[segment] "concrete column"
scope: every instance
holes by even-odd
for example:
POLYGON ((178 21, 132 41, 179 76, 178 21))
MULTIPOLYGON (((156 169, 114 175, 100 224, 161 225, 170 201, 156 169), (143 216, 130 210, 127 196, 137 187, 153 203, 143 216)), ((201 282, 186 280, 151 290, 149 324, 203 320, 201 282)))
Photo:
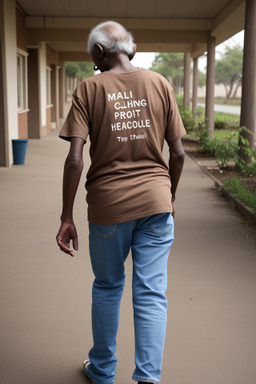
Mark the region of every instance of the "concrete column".
POLYGON ((207 67, 206 90, 206 107, 205 114, 206 122, 210 136, 213 137, 214 133, 214 98, 215 76, 215 52, 216 38, 210 36, 208 41, 207 56, 207 67))
POLYGON ((70 95, 70 78, 65 75, 65 102, 69 102, 70 100, 69 101, 70 95))
POLYGON ((38 49, 34 48, 32 49, 28 49, 28 55, 29 53, 28 60, 28 105, 29 109, 28 118, 28 134, 29 138, 34 138, 38 139, 41 138, 40 109, 40 96, 39 73, 39 54, 38 49))
MULTIPOLYGON (((0 166, 2 166, 6 165, 6 139, 4 111, 5 107, 4 95, 4 91, 2 86, 4 79, 3 71, 2 42, 0 38, 0 166)), ((0 28, 2 24, 3 26, 2 19, 2 13, 0 9, 0 28)), ((2 32, 0 32, 1 36, 2 38, 2 32)))
POLYGON ((17 54, 16 31, 16 5, 14 0, 0 0, 0 47, 1 51, 0 58, 1 59, 0 72, 1 87, 0 94, 0 110, 1 114, 0 121, 0 147, 2 154, 0 158, 0 165, 5 166, 11 166, 13 162, 12 149, 12 139, 18 139, 18 123, 17 100, 17 54))
POLYGON ((197 102, 198 84, 198 58, 195 58, 193 61, 193 85, 192 102, 192 112, 195 113, 196 113, 197 106, 197 102))
POLYGON ((52 106, 51 111, 51 129, 56 129, 57 127, 57 120, 58 112, 57 114, 58 106, 58 96, 57 92, 58 88, 58 81, 57 66, 52 64, 51 69, 51 102, 52 106))
POLYGON ((58 65, 56 68, 56 128, 58 128, 59 124, 59 74, 60 68, 58 65))
POLYGON ((184 56, 184 90, 183 105, 185 106, 189 106, 190 102, 190 69, 191 57, 190 53, 185 53, 184 56))
POLYGON ((64 118, 65 104, 65 70, 64 63, 62 63, 59 72, 59 116, 62 120, 64 118))
MULTIPOLYGON (((253 150, 255 146, 256 124, 256 0, 246 0, 245 25, 244 45, 243 66, 242 91, 241 112, 240 125, 248 128, 252 134, 245 132, 241 134, 249 141, 251 150, 253 150)), ((249 156, 241 150, 240 155, 247 163, 251 160, 249 156)))

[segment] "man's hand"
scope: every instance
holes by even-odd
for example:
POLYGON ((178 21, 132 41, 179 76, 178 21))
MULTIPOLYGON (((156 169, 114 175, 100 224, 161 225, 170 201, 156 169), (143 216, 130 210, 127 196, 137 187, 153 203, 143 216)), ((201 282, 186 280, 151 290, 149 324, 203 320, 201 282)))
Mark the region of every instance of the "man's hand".
POLYGON ((74 250, 78 251, 78 238, 76 228, 73 222, 68 221, 64 221, 62 224, 56 237, 57 243, 60 248, 64 253, 68 254, 73 257, 75 256, 73 251, 70 247, 70 241, 72 241, 73 246, 74 250))
POLYGON ((174 201, 172 201, 172 207, 173 209, 172 214, 173 218, 175 218, 175 214, 174 201))

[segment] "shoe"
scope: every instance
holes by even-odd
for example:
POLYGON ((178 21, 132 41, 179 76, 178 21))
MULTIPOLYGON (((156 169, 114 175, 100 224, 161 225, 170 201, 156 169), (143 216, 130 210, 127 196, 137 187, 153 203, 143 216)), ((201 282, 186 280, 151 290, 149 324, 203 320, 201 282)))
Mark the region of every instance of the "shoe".
POLYGON ((90 380, 92 384, 95 384, 91 377, 90 376, 87 370, 88 365, 89 367, 90 361, 91 360, 88 359, 84 360, 84 361, 82 365, 83 365, 83 370, 88 379, 90 380))
POLYGON ((139 384, 153 384, 155 383, 148 382, 144 382, 140 381, 136 383, 139 384))

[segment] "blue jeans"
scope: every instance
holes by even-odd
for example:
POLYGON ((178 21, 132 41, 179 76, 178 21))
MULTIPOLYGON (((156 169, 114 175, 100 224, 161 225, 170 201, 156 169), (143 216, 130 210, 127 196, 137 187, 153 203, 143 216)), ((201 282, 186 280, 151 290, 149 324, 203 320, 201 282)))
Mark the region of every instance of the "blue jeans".
POLYGON ((117 359, 115 353, 121 300, 123 292, 125 279, 125 269, 124 264, 131 248, 133 263, 133 280, 132 284, 133 296, 135 342, 135 369, 132 379, 145 382, 160 383, 160 378, 165 338, 167 315, 167 300, 165 294, 167 286, 167 263, 170 250, 174 237, 174 224, 172 214, 164 213, 140 219, 113 225, 100 225, 89 223, 90 234, 89 238, 91 262, 95 277, 92 294, 92 324, 94 345, 89 354, 90 364, 88 368, 88 372, 94 382, 98 384, 113 384, 115 380, 117 359))

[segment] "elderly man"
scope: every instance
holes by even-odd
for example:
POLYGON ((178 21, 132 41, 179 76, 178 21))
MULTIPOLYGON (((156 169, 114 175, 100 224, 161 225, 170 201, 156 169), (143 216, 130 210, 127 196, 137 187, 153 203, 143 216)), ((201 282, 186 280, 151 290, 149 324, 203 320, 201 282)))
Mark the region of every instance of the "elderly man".
POLYGON ((114 384, 117 360, 115 352, 121 299, 124 287, 125 273, 125 261, 131 249, 133 264, 133 299, 135 342, 135 370, 132 378, 140 383, 160 383, 160 379, 165 337, 167 313, 167 300, 165 294, 167 283, 167 262, 174 235, 174 204, 176 192, 184 161, 184 152, 181 139, 185 132, 174 97, 173 89, 167 81, 157 73, 134 67, 130 61, 134 56, 136 49, 132 36, 124 27, 117 23, 110 21, 98 25, 89 33, 88 50, 101 74, 86 79, 80 83, 74 93, 71 108, 59 137, 71 141, 70 150, 65 163, 63 181, 63 206, 61 218, 61 226, 57 235, 57 241, 60 249, 71 256, 75 256, 73 249, 78 250, 77 234, 73 219, 73 205, 83 166, 82 154, 84 145, 89 135, 91 164, 87 174, 86 190, 87 194, 89 230, 89 245, 92 268, 95 276, 92 293, 92 314, 93 346, 83 364, 84 372, 93 384, 114 384), (162 154, 164 140, 168 143, 170 151, 169 166, 165 163, 162 154))

